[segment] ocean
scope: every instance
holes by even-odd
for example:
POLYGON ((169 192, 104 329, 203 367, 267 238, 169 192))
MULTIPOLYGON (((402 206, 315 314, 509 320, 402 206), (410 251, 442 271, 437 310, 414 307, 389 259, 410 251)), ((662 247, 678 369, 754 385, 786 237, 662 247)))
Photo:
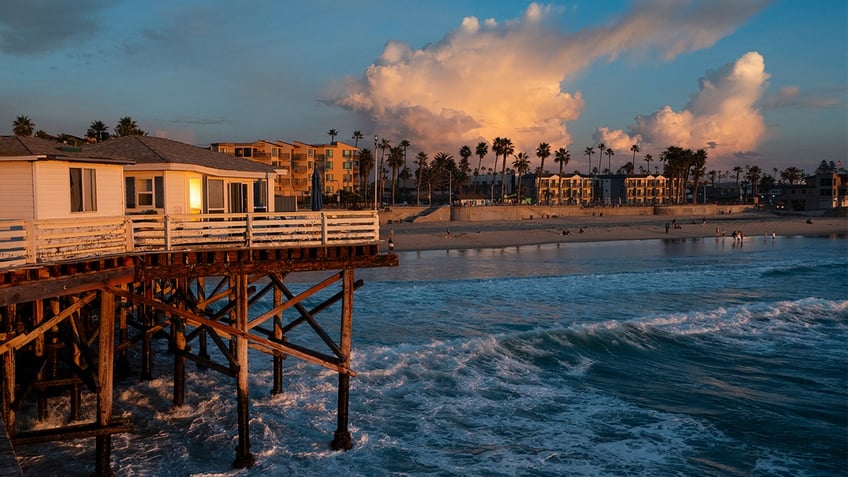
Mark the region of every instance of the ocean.
MULTIPOLYGON (((115 409, 132 416, 136 433, 113 436, 113 467, 119 476, 458 476, 848 476, 848 237, 747 237, 741 245, 728 238, 630 241, 511 247, 502 249, 402 252, 398 268, 357 270, 365 285, 355 293, 353 368, 359 373, 351 382, 350 426, 355 448, 339 453, 329 449, 336 423, 336 374, 291 358, 285 361, 284 394, 271 396, 272 367, 267 355, 251 354, 251 447, 257 461, 253 469, 231 469, 236 441, 235 383, 233 379, 188 365, 186 405, 172 409, 167 357, 152 382, 119 381, 115 409)), ((93 439, 20 448, 26 476, 87 476, 93 469, 93 439)))

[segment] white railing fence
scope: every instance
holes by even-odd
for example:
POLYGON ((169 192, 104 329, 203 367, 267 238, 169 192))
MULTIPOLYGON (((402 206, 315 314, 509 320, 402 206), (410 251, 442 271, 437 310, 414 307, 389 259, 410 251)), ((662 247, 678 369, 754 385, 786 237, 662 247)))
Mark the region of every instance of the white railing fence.
POLYGON ((291 212, 231 214, 145 215, 92 219, 22 220, 0 220, 0 269, 43 263, 127 253, 216 248, 249 247, 285 247, 360 244, 379 241, 379 219, 376 211, 363 211, 291 212))

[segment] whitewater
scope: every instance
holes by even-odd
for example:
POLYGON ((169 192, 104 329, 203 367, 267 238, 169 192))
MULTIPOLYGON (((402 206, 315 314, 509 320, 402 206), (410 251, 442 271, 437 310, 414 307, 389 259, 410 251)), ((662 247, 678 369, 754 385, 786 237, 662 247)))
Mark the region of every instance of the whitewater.
MULTIPOLYGON (((251 469, 231 469, 236 441, 235 382, 229 377, 188 366, 186 405, 172 408, 169 355, 161 342, 157 373, 152 381, 125 380, 117 383, 116 414, 132 417, 134 433, 113 436, 112 466, 120 476, 251 476, 255 475, 428 476, 478 475, 495 476, 667 476, 848 476, 848 237, 787 237, 748 237, 741 245, 727 238, 606 242, 400 253, 398 268, 357 270, 365 285, 355 293, 353 368, 359 373, 351 380, 350 423, 355 447, 346 453, 329 450, 336 424, 336 373, 290 358, 285 361, 284 394, 271 396, 272 370, 269 356, 251 353, 251 448, 258 463, 251 469)), ((19 451, 26 476, 88 476, 93 466, 93 439, 23 447, 19 451)), ((62 416, 62 400, 42 428, 62 416)))

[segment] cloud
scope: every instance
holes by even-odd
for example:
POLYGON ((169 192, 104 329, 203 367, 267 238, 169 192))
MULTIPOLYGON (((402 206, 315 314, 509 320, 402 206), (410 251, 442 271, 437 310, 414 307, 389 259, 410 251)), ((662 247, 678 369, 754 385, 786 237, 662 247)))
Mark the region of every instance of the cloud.
POLYGON ((763 101, 763 107, 767 109, 775 109, 792 107, 796 107, 816 109, 830 108, 838 105, 842 102, 836 97, 812 97, 808 95, 802 95, 799 87, 795 86, 787 86, 778 90, 778 92, 766 96, 763 101))
POLYGON ((98 18, 102 11, 114 6, 115 0, 82 0, 70 2, 66 0, 46 0, 36 1, 0 0, 0 52, 11 55, 27 55, 45 52, 63 47, 67 43, 91 36, 99 29, 98 18))
POLYGON ((669 106, 664 106, 653 114, 637 116, 628 133, 619 130, 599 129, 595 136, 596 141, 603 142, 616 148, 627 149, 633 144, 639 144, 642 151, 657 154, 671 145, 695 149, 706 149, 711 159, 731 158, 743 155, 750 157, 766 134, 767 129, 758 105, 762 100, 770 75, 766 73, 764 58, 758 52, 748 52, 736 61, 716 71, 709 71, 700 81, 700 89, 682 111, 676 112, 669 106))
POLYGON ((490 141, 496 136, 509 137, 516 146, 516 151, 532 151, 540 142, 567 145, 573 141, 566 125, 580 117, 585 106, 581 92, 563 91, 561 85, 601 58, 613 59, 624 53, 638 51, 656 52, 665 59, 712 45, 765 5, 764 1, 737 2, 730 0, 708 1, 658 0, 642 3, 609 24, 572 33, 563 30, 560 19, 564 9, 532 2, 520 18, 500 23, 493 19, 464 18, 459 26, 436 43, 417 49, 401 41, 389 41, 379 58, 369 66, 361 78, 348 78, 331 96, 330 104, 367 115, 374 121, 376 130, 383 137, 410 140, 416 149, 453 151, 461 144, 473 144, 482 139, 490 141))

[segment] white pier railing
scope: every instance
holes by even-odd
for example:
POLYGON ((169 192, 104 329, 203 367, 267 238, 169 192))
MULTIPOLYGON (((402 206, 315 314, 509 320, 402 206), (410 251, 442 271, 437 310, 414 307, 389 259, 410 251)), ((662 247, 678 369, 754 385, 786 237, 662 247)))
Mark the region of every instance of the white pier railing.
POLYGON ((72 260, 125 253, 236 247, 261 247, 266 248, 358 244, 379 242, 379 221, 377 211, 364 211, 279 212, 273 213, 165 215, 138 215, 108 218, 39 220, 0 220, 0 269, 11 268, 42 263, 72 260))

